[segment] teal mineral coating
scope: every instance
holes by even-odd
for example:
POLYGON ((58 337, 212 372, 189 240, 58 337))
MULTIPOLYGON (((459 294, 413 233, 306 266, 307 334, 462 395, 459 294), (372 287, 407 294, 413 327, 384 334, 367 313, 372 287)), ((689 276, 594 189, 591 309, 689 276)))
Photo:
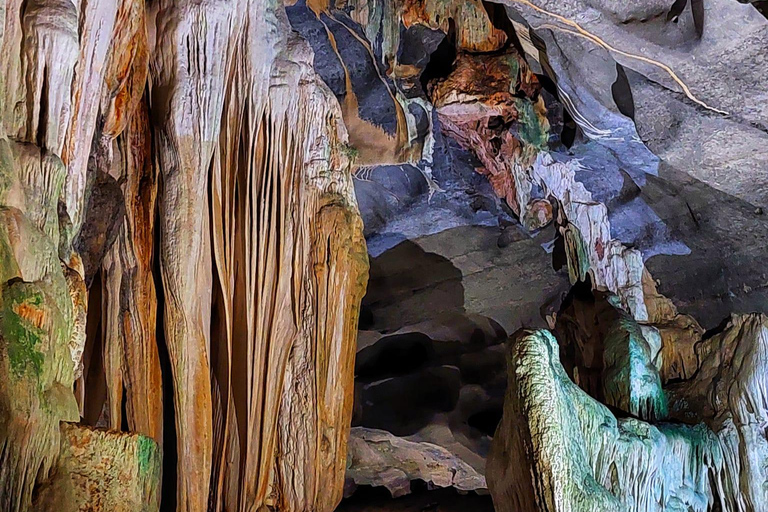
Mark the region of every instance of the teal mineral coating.
POLYGON ((668 415, 668 406, 666 396, 662 388, 662 382, 657 368, 651 359, 651 350, 638 324, 626 314, 622 314, 609 331, 605 339, 603 359, 604 363, 603 390, 607 404, 623 410, 628 413, 645 420, 665 419, 668 415))
POLYGON ((508 363, 510 377, 503 418, 496 435, 488 465, 489 486, 500 511, 535 510, 582 512, 659 512, 708 512, 716 499, 714 489, 723 485, 723 452, 717 436, 705 425, 652 424, 633 418, 617 419, 609 409, 589 396, 571 381, 560 363, 558 343, 548 331, 527 331, 512 342, 508 363), (527 479, 531 484, 520 484, 527 479))
POLYGON ((534 109, 533 103, 528 98, 515 98, 515 107, 518 113, 518 121, 520 125, 519 132, 519 136, 521 140, 539 149, 546 149, 549 138, 549 133, 542 124, 534 109))
POLYGON ((157 447, 156 443, 150 438, 142 435, 140 435, 138 439, 138 461, 140 474, 145 475, 153 468, 156 463, 157 447))

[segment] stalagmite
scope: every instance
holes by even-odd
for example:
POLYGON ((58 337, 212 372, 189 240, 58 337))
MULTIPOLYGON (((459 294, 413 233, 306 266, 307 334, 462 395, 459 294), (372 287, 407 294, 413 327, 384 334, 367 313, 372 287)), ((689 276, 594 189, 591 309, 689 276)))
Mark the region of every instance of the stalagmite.
POLYGON ((724 456, 716 435, 703 424, 694 426, 665 424, 656 426, 630 418, 618 419, 604 406, 584 393, 567 376, 558 359, 558 344, 548 331, 524 331, 511 338, 508 357, 509 383, 504 411, 489 459, 488 481, 497 511, 506 511, 634 511, 679 510, 708 511, 719 499, 723 506, 724 456))
POLYGON ((95 430, 67 423, 61 423, 62 447, 55 478, 38 490, 33 506, 37 510, 58 510, 64 512, 79 512, 85 510, 97 512, 149 512, 158 510, 160 498, 161 451, 151 439, 141 435, 95 430))

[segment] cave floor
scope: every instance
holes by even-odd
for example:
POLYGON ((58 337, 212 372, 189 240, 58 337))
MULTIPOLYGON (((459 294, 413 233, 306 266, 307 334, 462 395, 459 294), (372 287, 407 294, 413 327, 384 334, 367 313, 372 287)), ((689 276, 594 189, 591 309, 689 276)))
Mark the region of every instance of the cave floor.
POLYGON ((391 498, 388 492, 381 488, 359 488, 351 498, 344 499, 337 508, 335 512, 387 512, 391 511, 406 512, 493 512, 494 509, 490 495, 479 495, 475 493, 460 494, 452 489, 421 490, 399 498, 391 498))

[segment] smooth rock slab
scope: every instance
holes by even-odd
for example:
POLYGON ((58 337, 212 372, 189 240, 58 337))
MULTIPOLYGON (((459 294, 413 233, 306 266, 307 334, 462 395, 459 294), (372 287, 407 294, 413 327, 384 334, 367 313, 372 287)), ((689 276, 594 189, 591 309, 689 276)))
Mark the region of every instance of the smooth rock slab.
POLYGON ((384 486, 395 498, 411 493, 411 480, 422 480, 430 486, 441 487, 453 487, 461 491, 486 490, 485 478, 464 461, 444 448, 431 443, 410 441, 393 435, 385 431, 360 427, 351 429, 348 452, 347 488, 353 488, 358 485, 384 486))

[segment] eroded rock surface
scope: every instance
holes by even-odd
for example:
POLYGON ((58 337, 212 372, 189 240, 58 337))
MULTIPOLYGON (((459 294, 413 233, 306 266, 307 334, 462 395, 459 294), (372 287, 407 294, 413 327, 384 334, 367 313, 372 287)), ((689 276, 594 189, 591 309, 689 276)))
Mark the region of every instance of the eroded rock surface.
POLYGON ((670 386, 668 392, 672 403, 671 416, 687 422, 704 420, 718 435, 730 479, 724 487, 723 508, 730 510, 759 510, 767 501, 766 486, 768 479, 766 468, 768 441, 764 427, 767 421, 765 365, 768 346, 768 320, 764 314, 732 315, 722 332, 699 342, 696 347, 700 367, 691 379, 670 386))
MULTIPOLYGON (((349 442, 349 468, 346 476, 355 485, 367 485, 386 488, 394 498, 411 493, 411 482, 417 480, 423 481, 431 487, 453 487, 461 491, 486 490, 485 478, 469 465, 446 449, 432 443, 411 441, 397 437, 384 431, 356 427, 352 429, 349 442)), ((349 491, 354 490, 348 486, 349 491)))
POLYGON ((498 511, 599 511, 710 510, 728 482, 722 447, 715 434, 704 423, 695 426, 666 424, 656 426, 633 418, 618 419, 604 406, 579 389, 568 377, 559 361, 557 340, 547 331, 524 331, 511 339, 508 361, 509 381, 503 419, 495 436, 488 469, 489 487, 498 511))
POLYGON ((33 506, 40 510, 60 510, 64 512, 101 511, 127 512, 131 511, 152 512, 159 510, 160 500, 161 450, 155 442, 147 436, 95 430, 63 422, 61 426, 62 440, 61 452, 53 480, 40 490, 33 506))
MULTIPOLYGON (((745 511, 760 510, 765 505, 765 406, 764 350, 768 341, 765 316, 761 315, 735 315, 721 332, 696 344, 700 366, 692 378, 668 386, 671 416, 685 423, 646 423, 631 417, 617 419, 607 408, 581 390, 566 374, 558 358, 559 347, 553 335, 546 331, 525 331, 510 339, 508 364, 509 380, 503 418, 494 440, 487 470, 489 485, 497 510, 730 510, 745 511), (522 429, 517 420, 524 418, 522 429)), ((620 366, 626 371, 632 371, 634 364, 629 359, 620 366)), ((633 382, 643 385, 642 377, 633 382)), ((622 351, 630 356, 631 348, 622 351)))

